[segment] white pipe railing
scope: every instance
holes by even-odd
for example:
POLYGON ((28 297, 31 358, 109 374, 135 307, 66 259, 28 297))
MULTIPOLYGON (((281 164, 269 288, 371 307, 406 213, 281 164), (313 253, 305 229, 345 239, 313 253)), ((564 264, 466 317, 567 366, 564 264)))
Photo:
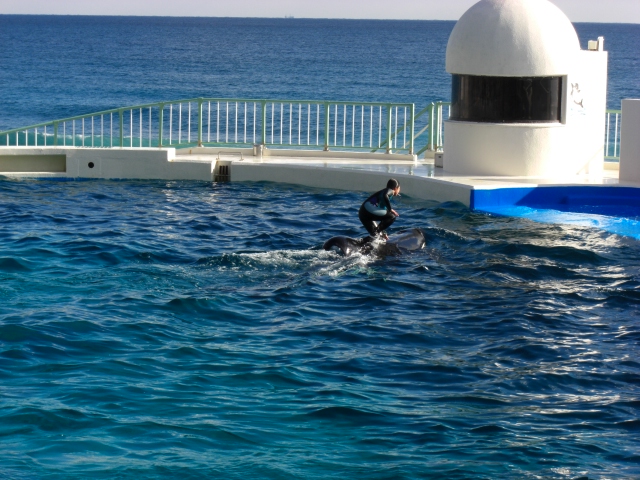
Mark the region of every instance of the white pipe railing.
MULTIPOLYGON (((442 150, 444 140, 444 120, 450 117, 451 105, 443 102, 433 103, 416 115, 413 104, 359 103, 348 102, 251 100, 235 99, 191 99, 123 108, 86 115, 0 132, 0 146, 52 146, 108 148, 134 148, 168 146, 179 148, 196 145, 229 146, 244 146, 259 144, 276 148, 303 148, 346 149, 415 153, 417 144, 423 146, 417 153, 442 150)), ((619 161, 621 110, 606 110, 604 160, 619 161)))
POLYGON ((606 161, 619 161, 620 155, 620 140, 621 110, 607 110, 606 113, 605 140, 605 151, 604 156, 606 161))
POLYGON ((386 103, 274 100, 206 99, 200 98, 122 108, 43 123, 32 126, 0 132, 0 145, 12 146, 52 146, 108 148, 137 148, 170 146, 179 148, 196 145, 242 146, 257 144, 285 148, 305 147, 310 148, 357 150, 372 149, 390 151, 394 150, 414 154, 414 105, 386 103))

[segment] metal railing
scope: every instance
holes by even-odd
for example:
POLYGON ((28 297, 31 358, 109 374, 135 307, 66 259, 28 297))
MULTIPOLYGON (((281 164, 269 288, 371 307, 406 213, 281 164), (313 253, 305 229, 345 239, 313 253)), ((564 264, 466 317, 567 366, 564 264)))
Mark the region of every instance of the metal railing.
MULTIPOLYGON (((414 115, 414 129, 419 130, 413 135, 414 146, 424 145, 416 151, 416 156, 428 151, 442 151, 444 143, 444 120, 449 118, 450 112, 450 103, 446 102, 432 102, 432 103, 414 115)), ((391 138, 396 139, 396 143, 398 143, 402 134, 406 132, 407 125, 402 125, 393 131, 391 138)), ((372 153, 378 151, 387 145, 385 140, 379 147, 372 150, 372 153)), ((406 136, 402 136, 403 140, 402 146, 406 147, 406 136)))
POLYGON ((621 110, 606 110, 605 144, 605 151, 604 155, 605 161, 611 161, 615 162, 620 160, 620 152, 621 110))
POLYGON ((415 104, 355 102, 196 98, 126 107, 57 120, 0 132, 0 146, 59 146, 113 148, 216 146, 239 147, 261 144, 269 147, 290 148, 316 148, 326 150, 383 150, 387 152, 415 153, 415 104))
POLYGON ((418 155, 428 150, 437 152, 442 151, 444 144, 444 121, 449 119, 451 111, 451 103, 447 102, 436 102, 431 104, 427 107, 429 113, 427 130, 429 136, 427 144, 422 150, 418 152, 418 155))
MULTIPOLYGON (((447 102, 433 102, 416 114, 414 104, 316 101, 225 99, 197 98, 127 107, 62 119, 0 132, 0 146, 63 146, 100 148, 185 147, 200 146, 244 147, 259 144, 274 148, 293 148, 396 152, 420 155, 427 151, 442 151, 444 143, 444 121, 450 117, 451 104, 447 102)), ((605 161, 619 161, 621 110, 606 110, 605 161)))

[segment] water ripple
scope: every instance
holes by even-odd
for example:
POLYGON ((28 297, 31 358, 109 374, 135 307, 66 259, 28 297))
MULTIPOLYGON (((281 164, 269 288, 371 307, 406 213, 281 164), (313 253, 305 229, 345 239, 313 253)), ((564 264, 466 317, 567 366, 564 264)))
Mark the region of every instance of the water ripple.
POLYGON ((632 478, 640 475, 637 434, 640 405, 639 321, 640 249, 637 242, 583 227, 568 227, 472 213, 458 204, 439 204, 402 197, 402 226, 423 228, 428 240, 427 249, 393 259, 360 255, 344 258, 320 248, 326 236, 364 234, 352 211, 362 199, 358 194, 264 184, 213 184, 194 182, 0 182, 0 254, 0 438, 4 452, 0 475, 9 478, 155 478, 159 477, 354 478, 632 478))

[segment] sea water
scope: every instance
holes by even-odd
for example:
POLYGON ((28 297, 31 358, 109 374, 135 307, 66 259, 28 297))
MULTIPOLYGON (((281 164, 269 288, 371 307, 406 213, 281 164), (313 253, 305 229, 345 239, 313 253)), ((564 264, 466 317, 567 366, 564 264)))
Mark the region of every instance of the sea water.
MULTIPOLYGON (((138 104, 198 97, 404 102, 415 103, 418 110, 435 101, 449 101, 451 97, 451 80, 445 69, 446 42, 456 22, 446 21, 397 21, 203 18, 45 16, 0 15, 0 131, 67 117, 138 104)), ((609 58, 608 108, 619 109, 622 98, 640 98, 640 24, 575 24, 582 45, 585 49, 588 41, 604 35, 609 58)))
MULTIPOLYGON (((363 194, 268 184, 217 184, 204 182, 100 181, 65 182, 0 179, 0 478, 153 478, 394 479, 441 478, 619 479, 640 477, 640 315, 640 244, 633 238, 575 222, 550 223, 472 212, 460 205, 420 201, 403 196, 395 205, 401 215, 391 232, 407 227, 421 227, 428 241, 424 251, 384 258, 358 255, 346 258, 320 248, 333 235, 363 236, 356 216, 363 194)), ((443 72, 443 54, 453 22, 397 22, 212 19, 168 19, 0 16, 1 125, 8 127, 130 104, 204 95, 410 101, 419 103, 448 98, 449 80, 443 72)), ((638 95, 637 25, 577 25, 589 38, 604 34, 611 50, 610 108, 623 96, 638 95)))

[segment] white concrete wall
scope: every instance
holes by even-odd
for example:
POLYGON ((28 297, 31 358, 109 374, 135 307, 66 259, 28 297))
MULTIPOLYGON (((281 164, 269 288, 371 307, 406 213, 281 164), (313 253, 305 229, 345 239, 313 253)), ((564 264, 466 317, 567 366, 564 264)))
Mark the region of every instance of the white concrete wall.
POLYGON ((597 175, 602 173, 604 166, 607 86, 608 78, 608 53, 603 51, 580 51, 577 57, 572 71, 567 78, 566 109, 566 124, 569 129, 567 151, 567 157, 564 162, 569 170, 579 174, 586 174, 597 175))
POLYGON ((353 191, 373 192, 381 189, 392 176, 400 182, 402 193, 415 198, 438 201, 458 201, 469 207, 470 203, 470 194, 472 187, 464 185, 458 185, 432 178, 428 178, 409 175, 402 175, 368 171, 293 165, 234 162, 231 167, 231 181, 267 181, 300 185, 317 188, 326 188, 353 191))
POLYGON ((640 99, 627 99, 622 101, 622 117, 621 136, 620 159, 620 181, 629 182, 640 182, 640 99))
POLYGON ((555 176, 566 174, 561 168, 566 155, 565 148, 567 141, 567 128, 560 124, 500 124, 446 121, 445 126, 444 168, 446 172, 468 175, 511 176, 555 176))
MULTIPOLYGON (((4 163, 10 162, 12 156, 23 159, 31 156, 66 155, 66 170, 56 175, 71 178, 132 179, 194 180, 211 181, 216 160, 208 161, 190 161, 186 159, 175 160, 175 149, 141 148, 107 149, 97 148, 47 147, 38 148, 28 147, 5 147, 0 149, 0 155, 4 159, 4 163), (93 169, 88 165, 93 163, 93 169)), ((20 173, 19 166, 21 162, 16 161, 16 173, 20 173)), ((29 171, 34 175, 38 172, 29 171)))
POLYGON ((603 169, 607 76, 607 52, 579 51, 576 57, 572 73, 566 77, 565 114, 566 123, 501 124, 445 121, 444 169, 449 172, 467 175, 532 176, 554 178, 580 174, 601 174, 603 169))
POLYGON ((126 179, 155 179, 178 180, 199 180, 212 181, 212 168, 211 163, 199 162, 174 162, 175 154, 175 149, 137 149, 77 149, 68 153, 67 158, 67 174, 72 177, 85 178, 126 179), (89 162, 94 162, 94 168, 89 168, 89 162))

